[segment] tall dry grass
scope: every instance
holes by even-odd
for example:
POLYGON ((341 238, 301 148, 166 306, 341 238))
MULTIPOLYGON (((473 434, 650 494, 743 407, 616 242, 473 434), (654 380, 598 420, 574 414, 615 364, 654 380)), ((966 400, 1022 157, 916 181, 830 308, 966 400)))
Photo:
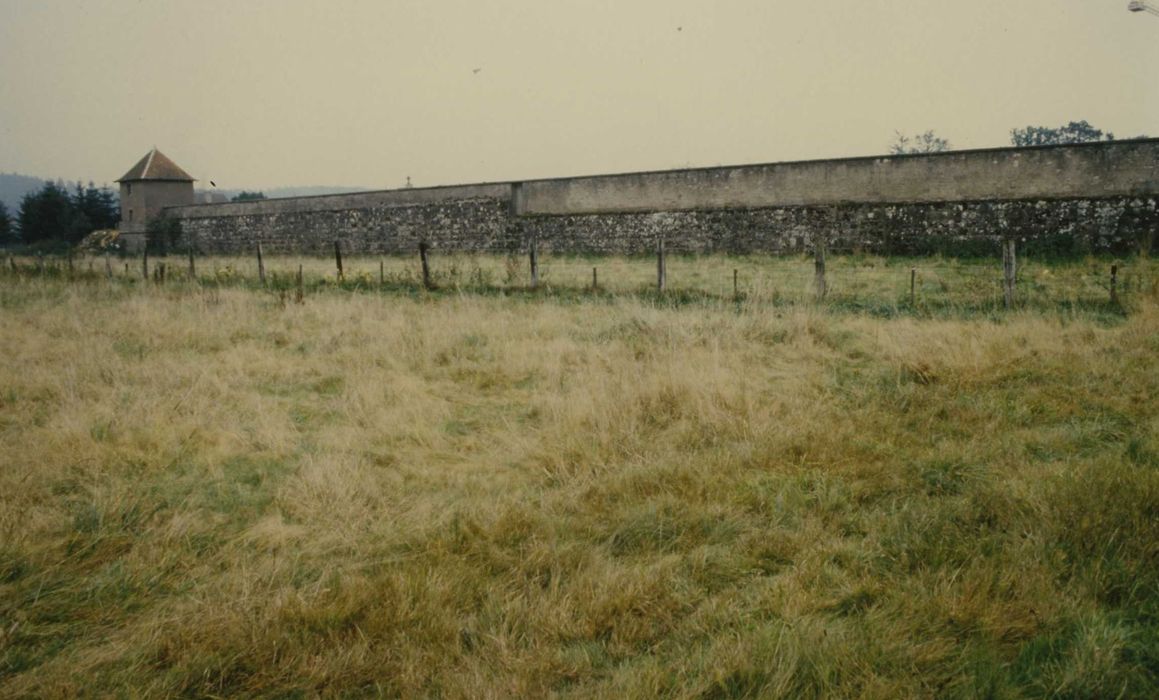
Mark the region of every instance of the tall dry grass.
POLYGON ((159 287, 8 276, 0 293, 0 695, 377 695, 479 697, 1025 696, 1148 697, 1159 688, 1159 306, 1142 294, 1123 316, 1020 312, 998 318, 885 319, 800 306, 658 304, 633 295, 586 304, 462 294, 415 298, 317 290, 301 306, 248 288, 159 287))

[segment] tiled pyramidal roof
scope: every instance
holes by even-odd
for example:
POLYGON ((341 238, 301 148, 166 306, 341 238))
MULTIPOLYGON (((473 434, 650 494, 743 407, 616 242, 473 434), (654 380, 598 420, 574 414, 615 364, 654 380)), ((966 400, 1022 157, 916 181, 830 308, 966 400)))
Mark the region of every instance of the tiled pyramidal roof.
POLYGON ((169 181, 183 181, 194 182, 193 178, 170 159, 158 150, 154 148, 148 153, 116 182, 148 180, 169 181))

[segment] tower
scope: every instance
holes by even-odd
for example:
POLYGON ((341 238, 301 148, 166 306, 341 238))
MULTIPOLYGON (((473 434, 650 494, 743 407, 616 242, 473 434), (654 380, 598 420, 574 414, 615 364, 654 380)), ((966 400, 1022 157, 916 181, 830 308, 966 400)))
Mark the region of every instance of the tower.
POLYGON ((145 245, 147 225, 166 207, 194 204, 193 178, 154 147, 117 181, 120 185, 120 198, 121 218, 119 226, 120 235, 126 249, 139 250, 145 245))

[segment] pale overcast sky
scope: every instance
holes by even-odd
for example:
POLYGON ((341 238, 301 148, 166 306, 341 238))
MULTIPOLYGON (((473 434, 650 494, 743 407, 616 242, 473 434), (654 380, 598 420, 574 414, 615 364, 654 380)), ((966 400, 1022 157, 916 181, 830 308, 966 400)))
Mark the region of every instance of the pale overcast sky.
POLYGON ((1008 145, 1010 128, 1084 119, 1121 137, 1159 133, 1159 16, 1127 12, 1127 0, 647 0, 365 0, 198 0, 0 0, 0 171, 112 182, 154 144, 205 184, 236 188, 314 185, 400 187, 408 176, 425 185, 884 153, 896 129, 909 133, 933 129, 959 149, 1008 145))

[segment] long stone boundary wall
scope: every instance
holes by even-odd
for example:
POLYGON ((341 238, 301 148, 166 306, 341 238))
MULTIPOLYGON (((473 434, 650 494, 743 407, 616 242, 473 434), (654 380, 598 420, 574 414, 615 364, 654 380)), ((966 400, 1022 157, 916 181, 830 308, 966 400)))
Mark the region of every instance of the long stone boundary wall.
POLYGON ((412 254, 422 240, 443 251, 509 253, 524 250, 533 237, 543 249, 560 253, 632 254, 651 250, 660 236, 674 252, 795 252, 808 249, 821 237, 834 249, 889 253, 949 252, 955 254, 995 252, 999 238, 1011 235, 1038 249, 1059 253, 1131 250, 1153 246, 1159 226, 1159 138, 1067 146, 993 149, 925 155, 810 161, 385 191, 169 208, 165 214, 180 221, 184 236, 203 252, 234 253, 250 251, 259 239, 270 252, 326 253, 338 239, 349 253, 412 254))

